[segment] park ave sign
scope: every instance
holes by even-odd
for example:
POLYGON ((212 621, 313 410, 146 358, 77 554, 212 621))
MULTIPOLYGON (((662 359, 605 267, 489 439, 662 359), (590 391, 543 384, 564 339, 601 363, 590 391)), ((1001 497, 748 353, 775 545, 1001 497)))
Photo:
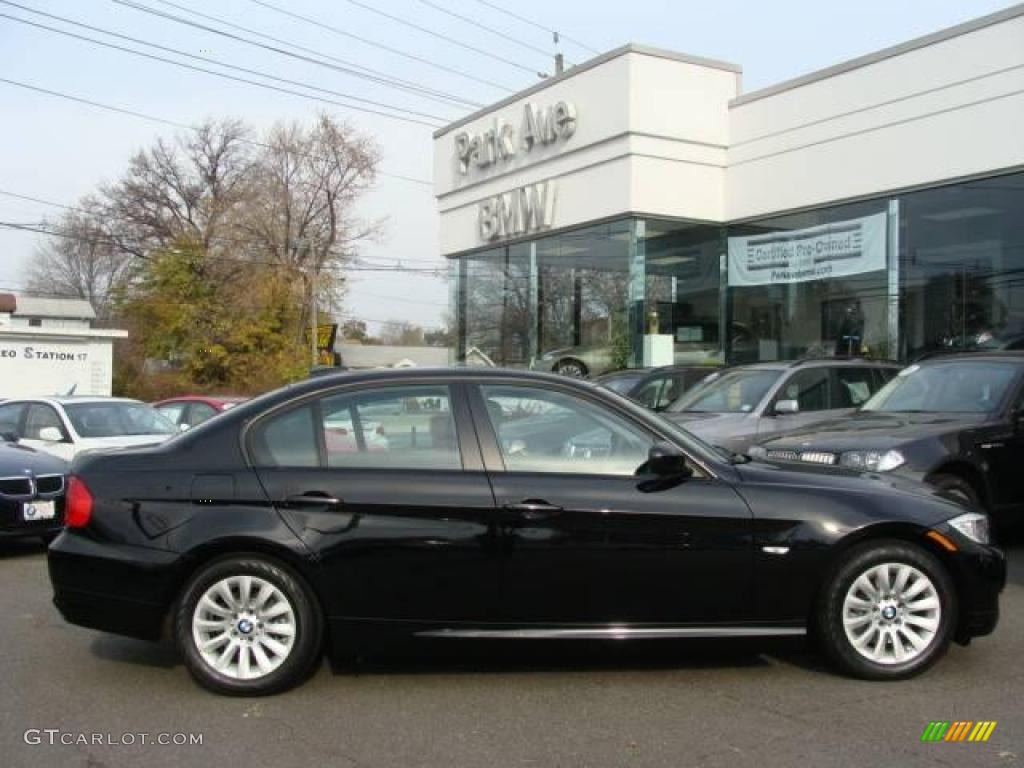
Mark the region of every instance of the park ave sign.
MULTIPOLYGON (((465 176, 474 168, 481 170, 511 160, 520 150, 527 153, 538 146, 549 145, 569 139, 575 132, 577 124, 577 111, 572 103, 561 101, 546 108, 539 108, 530 103, 525 103, 518 134, 513 124, 496 118, 489 129, 475 135, 464 131, 455 135, 454 144, 460 173, 465 176)), ((555 183, 550 180, 529 185, 485 199, 478 204, 480 238, 485 242, 545 230, 551 226, 554 207, 555 183)))

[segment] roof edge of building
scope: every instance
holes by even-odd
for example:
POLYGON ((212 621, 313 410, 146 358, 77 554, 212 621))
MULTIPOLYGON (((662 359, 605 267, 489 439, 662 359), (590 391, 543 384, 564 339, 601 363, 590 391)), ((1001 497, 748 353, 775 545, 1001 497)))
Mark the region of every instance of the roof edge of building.
POLYGON ((742 67, 736 64, 715 59, 691 55, 631 42, 608 51, 567 69, 558 75, 546 78, 530 86, 454 121, 434 131, 433 138, 437 139, 458 128, 517 101, 614 59, 632 53, 697 65, 715 69, 721 69, 738 74, 742 73, 742 67))
POLYGON ((747 104, 774 95, 877 63, 881 61, 979 30, 1024 15, 1024 3, 1020 3, 990 14, 976 18, 891 46, 780 82, 736 97, 729 102, 730 108, 747 104))

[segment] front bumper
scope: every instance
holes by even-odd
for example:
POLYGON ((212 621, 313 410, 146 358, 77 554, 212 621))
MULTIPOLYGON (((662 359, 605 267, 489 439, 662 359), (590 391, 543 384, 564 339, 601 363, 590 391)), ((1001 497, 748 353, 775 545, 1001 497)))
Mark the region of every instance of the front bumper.
POLYGON ((68 622, 90 628, 150 640, 160 639, 165 616, 170 603, 171 588, 178 558, 176 554, 160 550, 96 542, 79 531, 65 531, 53 543, 48 551, 49 573, 54 592, 54 604, 68 622))
MULTIPOLYGON (((972 638, 991 634, 997 626, 999 617, 999 596, 1006 584, 1007 574, 1006 558, 1002 551, 993 546, 981 545, 960 537, 955 540, 961 549, 950 559, 952 572, 958 588, 960 611, 955 639, 959 642, 966 643, 972 638)), ((942 532, 954 538, 947 526, 942 532)))

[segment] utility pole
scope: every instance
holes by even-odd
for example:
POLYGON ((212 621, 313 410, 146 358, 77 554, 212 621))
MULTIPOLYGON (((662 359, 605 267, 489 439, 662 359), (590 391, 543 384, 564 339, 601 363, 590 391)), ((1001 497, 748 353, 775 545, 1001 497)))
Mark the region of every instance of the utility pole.
POLYGON ((317 268, 315 248, 311 248, 310 254, 311 263, 309 279, 310 291, 310 305, 309 309, 310 319, 310 331, 311 339, 310 343, 311 355, 311 368, 316 366, 318 362, 318 330, 316 296, 317 268))

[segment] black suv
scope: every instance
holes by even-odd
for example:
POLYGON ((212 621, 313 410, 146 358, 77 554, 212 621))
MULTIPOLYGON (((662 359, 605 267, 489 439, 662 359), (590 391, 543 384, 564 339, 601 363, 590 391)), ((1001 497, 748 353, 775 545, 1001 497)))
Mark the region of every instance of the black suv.
POLYGON ((926 481, 967 503, 998 513, 1024 509, 1024 352, 986 352, 935 357, 907 367, 851 417, 817 424, 762 443, 754 454, 775 461, 813 463, 842 466, 863 471, 894 474, 926 481))

